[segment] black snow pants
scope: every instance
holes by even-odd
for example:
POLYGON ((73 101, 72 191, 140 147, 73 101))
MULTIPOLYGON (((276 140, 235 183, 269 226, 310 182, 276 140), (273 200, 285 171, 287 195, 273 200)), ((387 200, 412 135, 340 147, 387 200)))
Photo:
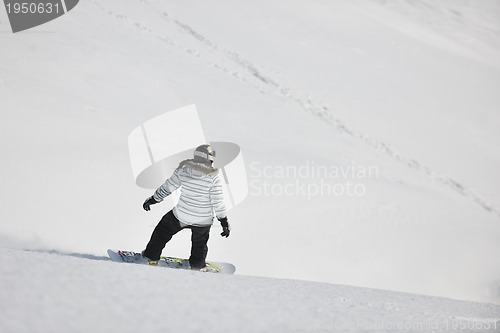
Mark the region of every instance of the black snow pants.
POLYGON ((192 230, 191 242, 192 240, 191 254, 189 260, 192 269, 199 269, 206 266, 205 260, 208 252, 208 246, 207 246, 211 225, 202 227, 192 226, 186 226, 182 227, 172 210, 165 214, 162 218, 154 230, 144 252, 144 256, 152 260, 159 260, 161 253, 167 242, 171 240, 172 236, 184 228, 188 228, 192 230))

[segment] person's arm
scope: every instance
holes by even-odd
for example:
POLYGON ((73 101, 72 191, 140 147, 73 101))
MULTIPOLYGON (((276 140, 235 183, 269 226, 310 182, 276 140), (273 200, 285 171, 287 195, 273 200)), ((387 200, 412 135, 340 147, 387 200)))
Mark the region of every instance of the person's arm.
POLYGON ((181 184, 178 173, 179 168, 176 169, 171 177, 165 181, 165 183, 160 186, 151 197, 148 197, 143 204, 144 210, 149 211, 150 209, 150 205, 152 205, 160 202, 174 191, 179 188, 181 184))
POLYGON ((181 185, 178 172, 179 172, 179 168, 177 168, 174 172, 172 176, 165 181, 155 192, 152 197, 154 198, 156 202, 161 202, 166 197, 179 188, 181 185))
POLYGON ((222 184, 219 173, 215 177, 212 186, 210 190, 210 198, 211 204, 216 216, 219 220, 224 218, 227 216, 226 209, 224 202, 224 196, 222 184))
POLYGON ((228 238, 231 229, 228 221, 226 209, 224 202, 224 196, 222 183, 218 173, 214 179, 213 185, 210 190, 210 196, 211 204, 214 210, 215 214, 217 218, 220 222, 223 229, 221 236, 228 238))

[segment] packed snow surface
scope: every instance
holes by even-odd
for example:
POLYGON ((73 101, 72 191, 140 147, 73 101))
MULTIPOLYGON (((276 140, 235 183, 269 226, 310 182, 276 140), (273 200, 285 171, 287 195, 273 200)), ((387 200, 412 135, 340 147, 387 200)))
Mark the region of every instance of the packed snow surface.
MULTIPOLYGON (((71 12, 49 23, 12 35, 5 12, 0 8, 0 234, 1 332, 66 331, 159 331, 167 328, 218 331, 219 327, 268 331, 334 329, 336 324, 354 324, 358 332, 379 323, 441 323, 491 323, 498 319, 500 300, 500 132, 500 2, 495 0, 386 1, 378 0, 256 0, 252 1, 82 0, 71 12), (126 138, 135 127, 162 113, 195 103, 208 141, 232 141, 241 147, 248 175, 249 195, 242 204, 229 211, 231 237, 222 240, 215 224, 209 244, 211 260, 232 262, 237 268, 236 276, 219 276, 117 264, 103 259, 108 248, 142 251, 157 221, 171 208, 161 203, 145 213, 140 205, 153 192, 136 186, 130 167, 126 138)), ((189 232, 181 232, 168 245, 163 254, 181 257, 189 256, 189 232)))
POLYGON ((103 257, 89 255, 52 253, 1 249, 0 264, 2 268, 2 284, 0 322, 0 332, 202 332, 291 332, 346 331, 365 332, 379 330, 433 332, 466 328, 470 331, 493 332, 500 327, 500 306, 364 288, 294 280, 195 272, 141 265, 112 262, 103 257))

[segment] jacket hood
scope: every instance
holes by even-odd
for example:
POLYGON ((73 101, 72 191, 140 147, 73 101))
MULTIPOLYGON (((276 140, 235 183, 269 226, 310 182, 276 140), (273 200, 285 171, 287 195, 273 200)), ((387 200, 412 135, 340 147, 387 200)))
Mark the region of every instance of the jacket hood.
POLYGON ((187 159, 189 160, 185 160, 180 163, 178 169, 183 169, 187 171, 192 177, 198 178, 202 178, 208 176, 212 176, 216 175, 219 170, 218 169, 206 164, 201 162, 195 161, 192 159, 187 159))

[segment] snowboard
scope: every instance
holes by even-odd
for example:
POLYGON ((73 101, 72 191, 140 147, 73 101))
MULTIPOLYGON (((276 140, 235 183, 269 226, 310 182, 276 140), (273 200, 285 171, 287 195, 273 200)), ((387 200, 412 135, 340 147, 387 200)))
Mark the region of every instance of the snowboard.
MULTIPOLYGON (((149 265, 148 261, 142 257, 140 253, 129 251, 107 249, 109 250, 107 252, 112 261, 119 262, 131 263, 149 265)), ((188 259, 171 257, 161 256, 158 262, 157 266, 178 269, 190 269, 190 265, 188 259)), ((229 263, 221 262, 206 262, 207 266, 205 271, 213 273, 230 274, 234 274, 236 269, 234 265, 229 263)))

